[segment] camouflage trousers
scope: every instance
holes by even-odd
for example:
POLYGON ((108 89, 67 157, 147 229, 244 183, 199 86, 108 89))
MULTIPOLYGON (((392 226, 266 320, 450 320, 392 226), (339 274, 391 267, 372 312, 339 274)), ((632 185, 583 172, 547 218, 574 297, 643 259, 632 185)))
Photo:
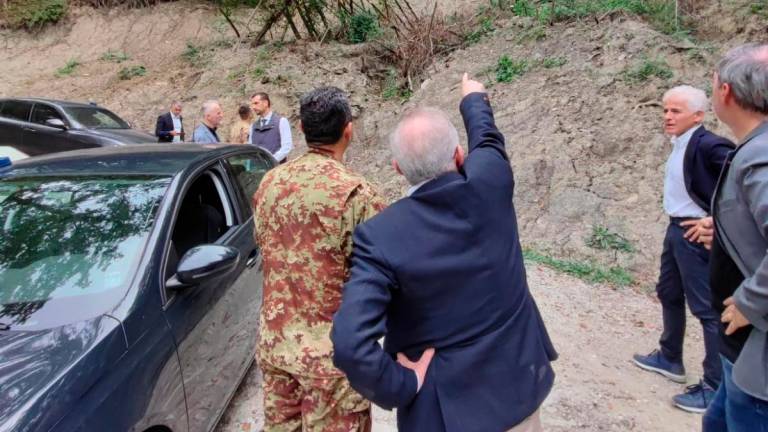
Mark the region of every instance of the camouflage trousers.
POLYGON ((350 387, 348 381, 344 377, 332 378, 317 378, 296 376, 270 365, 261 364, 263 379, 265 424, 263 432, 371 432, 371 412, 370 403, 350 387))

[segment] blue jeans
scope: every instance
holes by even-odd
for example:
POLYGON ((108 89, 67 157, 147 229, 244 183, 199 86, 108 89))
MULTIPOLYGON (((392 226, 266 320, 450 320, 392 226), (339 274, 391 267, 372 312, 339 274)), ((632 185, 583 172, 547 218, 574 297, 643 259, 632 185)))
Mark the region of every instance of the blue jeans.
POLYGON ((657 294, 662 306, 663 330, 659 343, 662 353, 667 360, 683 364, 683 345, 686 327, 686 300, 693 315, 700 321, 704 334, 705 355, 703 363, 704 379, 712 388, 717 388, 720 384, 722 368, 719 357, 719 314, 713 309, 709 284, 709 252, 700 244, 690 242, 683 237, 685 229, 678 225, 682 221, 672 217, 665 236, 661 258, 659 279, 656 288, 657 294))
POLYGON ((702 432, 768 432, 768 402, 751 396, 740 390, 735 384, 732 379, 733 364, 724 357, 720 357, 723 368, 722 381, 702 420, 702 432))

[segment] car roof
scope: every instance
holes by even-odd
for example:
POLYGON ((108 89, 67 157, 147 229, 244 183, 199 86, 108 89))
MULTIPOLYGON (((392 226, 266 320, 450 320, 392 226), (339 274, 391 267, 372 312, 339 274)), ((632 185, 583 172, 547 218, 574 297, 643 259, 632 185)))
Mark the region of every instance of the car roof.
POLYGON ((95 104, 82 102, 66 101, 53 99, 39 98, 29 97, 24 97, 20 98, 4 98, 0 99, 0 102, 7 101, 16 101, 39 102, 43 102, 64 107, 74 107, 105 108, 101 106, 95 104))
POLYGON ((21 160, 13 163, 12 169, 1 177, 12 178, 59 175, 144 175, 172 176, 188 168, 214 160, 222 156, 250 151, 265 154, 264 150, 254 146, 234 145, 166 144, 133 144, 124 146, 102 147, 50 154, 21 160))

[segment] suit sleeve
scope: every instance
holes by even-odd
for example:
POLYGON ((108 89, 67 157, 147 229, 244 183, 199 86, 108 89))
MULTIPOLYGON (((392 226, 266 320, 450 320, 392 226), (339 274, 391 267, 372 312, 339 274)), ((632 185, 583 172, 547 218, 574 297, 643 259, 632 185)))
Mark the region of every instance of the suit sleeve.
POLYGON ((386 311, 391 298, 390 290, 394 285, 394 277, 387 263, 378 254, 362 226, 355 231, 351 276, 349 281, 345 284, 341 306, 334 317, 331 337, 334 347, 334 364, 345 373, 352 387, 367 399, 386 409, 405 406, 411 402, 417 393, 417 378, 413 371, 400 365, 384 351, 378 341, 386 332, 386 311))
POLYGON ((708 168, 711 174, 714 178, 718 178, 721 172, 724 163, 727 157, 728 153, 732 151, 735 147, 733 143, 727 139, 715 135, 712 143, 708 147, 707 156, 708 168))
POLYGON ((167 139, 171 137, 170 130, 166 130, 165 123, 165 115, 162 115, 157 118, 155 134, 158 138, 162 138, 167 139))
MULTIPOLYGON (((766 254, 753 275, 745 279, 734 294, 734 299, 738 308, 751 324, 764 332, 768 331, 768 254, 766 254)), ((764 159, 758 163, 746 168, 742 184, 742 192, 748 203, 750 211, 764 238, 768 238, 768 160, 764 159)))

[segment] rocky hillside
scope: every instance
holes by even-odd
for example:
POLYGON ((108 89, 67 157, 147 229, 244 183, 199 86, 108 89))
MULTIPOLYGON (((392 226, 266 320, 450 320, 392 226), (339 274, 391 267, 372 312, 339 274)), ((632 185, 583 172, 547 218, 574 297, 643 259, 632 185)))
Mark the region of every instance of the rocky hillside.
MULTIPOLYGON (((164 3, 143 10, 71 8, 65 22, 36 33, 0 29, 0 96, 35 96, 79 100, 93 100, 121 114, 139 128, 149 130, 173 98, 184 101, 187 129, 195 123, 201 102, 212 97, 221 100, 230 121, 252 91, 268 91, 277 110, 293 119, 295 142, 303 141, 296 124, 298 96, 316 85, 335 85, 348 90, 356 113, 356 142, 349 156, 349 164, 374 180, 392 200, 404 192, 405 184, 390 168, 385 138, 404 109, 420 103, 442 107, 459 123, 457 85, 464 70, 488 83, 499 127, 504 132, 516 177, 516 201, 523 243, 541 256, 552 256, 606 268, 613 266, 628 270, 645 287, 654 279, 666 220, 661 209, 663 166, 670 147, 662 133, 659 101, 664 89, 683 82, 708 89, 714 61, 729 46, 765 36, 767 25, 761 1, 735 0, 727 4, 699 2, 697 31, 693 40, 662 34, 643 20, 621 11, 551 24, 528 17, 505 15, 486 21, 474 43, 434 62, 428 77, 406 101, 370 75, 366 45, 305 42, 269 43, 258 48, 236 43, 227 25, 210 6, 190 1, 164 3)), ((447 11, 474 8, 472 1, 445 1, 439 6, 447 11)), ((707 125, 726 134, 711 114, 707 125)))

